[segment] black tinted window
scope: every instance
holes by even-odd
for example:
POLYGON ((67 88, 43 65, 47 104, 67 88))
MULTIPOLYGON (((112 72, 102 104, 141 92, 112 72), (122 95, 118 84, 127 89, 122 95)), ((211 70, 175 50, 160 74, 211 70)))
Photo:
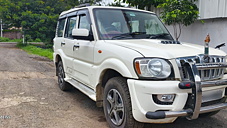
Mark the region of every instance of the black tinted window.
POLYGON ((65 34, 65 37, 72 38, 72 31, 74 27, 75 29, 76 21, 76 17, 70 17, 67 22, 67 26, 65 34))
POLYGON ((59 20, 57 28, 57 37, 63 37, 64 27, 65 23, 65 19, 60 19, 62 20, 59 20))

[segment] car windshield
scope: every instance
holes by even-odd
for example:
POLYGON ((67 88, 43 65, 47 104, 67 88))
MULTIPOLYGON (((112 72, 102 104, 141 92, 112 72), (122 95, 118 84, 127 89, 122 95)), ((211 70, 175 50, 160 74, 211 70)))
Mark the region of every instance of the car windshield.
POLYGON ((158 39, 173 40, 172 36, 170 35, 168 31, 163 24, 158 18, 156 15, 151 13, 139 11, 120 9, 94 9, 94 15, 99 37, 102 40, 108 40, 129 39, 158 39))

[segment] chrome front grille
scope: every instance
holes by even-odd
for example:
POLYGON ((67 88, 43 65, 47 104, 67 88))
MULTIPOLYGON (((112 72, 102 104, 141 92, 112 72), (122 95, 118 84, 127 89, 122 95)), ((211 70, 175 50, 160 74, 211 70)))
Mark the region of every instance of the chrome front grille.
POLYGON ((179 67, 182 79, 183 80, 190 80, 190 76, 189 75, 188 70, 184 64, 187 63, 191 63, 195 64, 199 73, 202 82, 203 81, 213 80, 220 79, 224 74, 224 72, 226 64, 225 60, 225 56, 209 56, 209 60, 205 61, 204 60, 204 56, 202 55, 200 55, 198 56, 185 57, 179 58, 176 59, 178 63, 178 67, 179 67))

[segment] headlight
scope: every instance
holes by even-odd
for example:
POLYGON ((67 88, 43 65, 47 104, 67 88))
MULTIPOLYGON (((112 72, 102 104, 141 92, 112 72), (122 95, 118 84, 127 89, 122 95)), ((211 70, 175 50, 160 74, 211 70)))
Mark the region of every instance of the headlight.
POLYGON ((167 62, 168 61, 163 59, 157 58, 152 58, 150 59, 136 59, 135 61, 135 65, 134 63, 135 69, 136 71, 139 76, 139 77, 143 77, 158 78, 166 78, 170 76, 171 72, 171 65, 167 62))

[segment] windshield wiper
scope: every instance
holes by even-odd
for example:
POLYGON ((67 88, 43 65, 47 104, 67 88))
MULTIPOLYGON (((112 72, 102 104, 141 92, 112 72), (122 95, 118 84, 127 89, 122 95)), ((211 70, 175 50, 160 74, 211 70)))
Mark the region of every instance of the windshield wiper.
POLYGON ((167 33, 162 33, 160 34, 152 34, 148 36, 150 36, 149 39, 155 39, 166 36, 167 35, 171 35, 167 33))
POLYGON ((125 33, 112 37, 112 39, 124 39, 122 38, 130 39, 134 37, 135 35, 139 35, 146 34, 146 32, 134 32, 130 33, 125 33))

